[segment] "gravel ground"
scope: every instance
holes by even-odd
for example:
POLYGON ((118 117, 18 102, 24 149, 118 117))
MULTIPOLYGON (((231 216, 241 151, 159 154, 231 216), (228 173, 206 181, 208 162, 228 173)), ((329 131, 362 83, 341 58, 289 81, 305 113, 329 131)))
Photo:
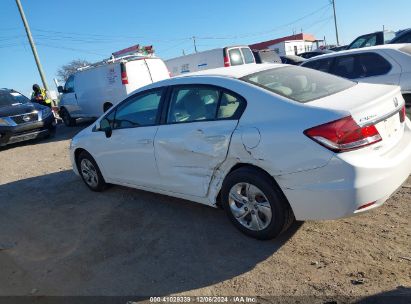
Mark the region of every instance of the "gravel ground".
POLYGON ((171 295, 198 295, 301 296, 312 295, 332 298, 342 296, 368 297, 373 295, 406 293, 411 294, 411 179, 379 209, 356 217, 332 221, 296 223, 280 240, 262 242, 244 236, 231 225, 223 211, 177 199, 122 187, 114 186, 102 193, 94 193, 88 190, 81 180, 72 173, 67 152, 70 138, 81 129, 59 126, 57 136, 51 139, 10 146, 0 151, 0 295, 118 295, 122 296, 171 295))

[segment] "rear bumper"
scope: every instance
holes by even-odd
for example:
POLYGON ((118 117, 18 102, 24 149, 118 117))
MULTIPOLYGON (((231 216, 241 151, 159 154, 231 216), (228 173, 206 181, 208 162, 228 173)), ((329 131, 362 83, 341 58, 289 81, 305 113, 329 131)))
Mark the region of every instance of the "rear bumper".
POLYGON ((375 208, 380 206, 404 183, 411 173, 411 122, 407 119, 403 137, 396 147, 382 157, 374 158, 368 156, 351 159, 342 153, 333 157, 326 166, 312 170, 275 177, 287 197, 297 220, 320 220, 335 219, 355 215, 375 208), (372 202, 376 202, 368 207, 358 210, 359 207, 372 202))
POLYGON ((20 125, 0 128, 0 146, 24 141, 44 137, 50 134, 55 127, 55 120, 53 115, 51 115, 42 121, 38 121, 20 125))

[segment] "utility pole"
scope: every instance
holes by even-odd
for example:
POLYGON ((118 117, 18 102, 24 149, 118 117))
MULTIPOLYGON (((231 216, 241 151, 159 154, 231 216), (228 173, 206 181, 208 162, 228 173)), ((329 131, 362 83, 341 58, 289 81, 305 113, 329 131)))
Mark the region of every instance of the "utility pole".
POLYGON ((335 0, 331 0, 333 7, 334 18, 335 28, 336 38, 337 46, 339 46, 338 28, 337 26, 336 11, 335 4, 335 0))
MULTIPOLYGON (((20 0, 16 0, 17 5, 23 22, 28 39, 34 56, 39 73, 44 87, 48 94, 49 90, 45 76, 39 59, 36 47, 34 43, 30 29, 23 10, 20 0)), ((53 100, 53 104, 54 106, 54 102, 53 100)))
POLYGON ((194 46, 195 53, 197 53, 197 48, 196 43, 195 36, 192 37, 194 46))

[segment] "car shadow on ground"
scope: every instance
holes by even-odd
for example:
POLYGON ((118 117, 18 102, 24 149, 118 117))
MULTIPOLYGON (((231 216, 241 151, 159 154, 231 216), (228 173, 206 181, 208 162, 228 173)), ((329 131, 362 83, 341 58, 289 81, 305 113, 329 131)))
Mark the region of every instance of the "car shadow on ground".
POLYGON ((0 295, 24 295, 34 288, 38 291, 37 295, 80 295, 157 296, 192 290, 212 285, 246 273, 280 249, 300 227, 299 222, 278 239, 271 241, 258 241, 245 236, 235 229, 226 217, 223 211, 183 200, 122 187, 113 186, 102 193, 91 192, 71 170, 54 173, 0 185, 0 245, 5 244, 0 252, 0 295))
POLYGON ((403 304, 407 304, 411 303, 411 288, 402 286, 400 286, 396 288, 396 289, 380 293, 367 297, 363 298, 355 303, 356 304, 384 304, 388 303, 403 304))
POLYGON ((17 147, 37 145, 46 143, 57 142, 70 139, 74 137, 78 133, 85 128, 92 124, 95 120, 82 119, 77 122, 76 126, 72 127, 67 127, 62 123, 57 124, 56 131, 56 135, 45 138, 38 138, 26 141, 8 145, 0 147, 0 151, 3 150, 8 150, 13 149, 17 147))

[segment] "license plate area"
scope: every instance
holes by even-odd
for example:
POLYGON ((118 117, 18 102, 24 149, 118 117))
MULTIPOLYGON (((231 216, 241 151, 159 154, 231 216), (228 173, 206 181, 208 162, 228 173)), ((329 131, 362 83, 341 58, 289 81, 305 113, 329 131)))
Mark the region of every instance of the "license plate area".
POLYGON ((400 135, 399 134, 401 130, 401 126, 402 127, 400 122, 399 113, 396 113, 390 117, 380 122, 376 125, 379 132, 383 139, 390 139, 395 138, 400 135))

